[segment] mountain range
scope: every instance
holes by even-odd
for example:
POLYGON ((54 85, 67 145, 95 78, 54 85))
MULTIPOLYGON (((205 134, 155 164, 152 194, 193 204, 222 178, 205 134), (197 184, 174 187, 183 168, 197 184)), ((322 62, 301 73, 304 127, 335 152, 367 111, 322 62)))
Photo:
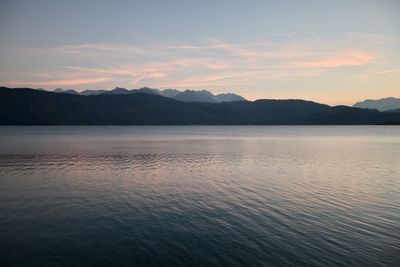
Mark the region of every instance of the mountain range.
MULTIPOLYGON (((344 106, 331 106, 303 100, 272 100, 238 101, 211 103, 207 102, 187 102, 178 100, 155 93, 142 92, 127 93, 121 87, 107 93, 103 92, 95 95, 85 95, 69 93, 60 93, 24 88, 10 88, 0 87, 0 125, 7 125, 197 125, 327 125, 393 124, 400 125, 400 112, 388 112, 344 106)), ((173 95, 174 91, 168 91, 173 95)))
POLYGON ((400 112, 400 98, 388 97, 389 98, 385 98, 374 100, 370 100, 370 99, 355 103, 353 106, 354 107, 372 109, 376 109, 380 111, 395 111, 400 112))
POLYGON ((241 101, 245 101, 246 99, 239 95, 231 93, 226 93, 215 95, 210 92, 206 90, 197 91, 191 90, 180 91, 175 89, 168 89, 162 90, 151 88, 145 87, 138 89, 128 89, 117 87, 112 90, 87 90, 80 92, 78 92, 72 89, 64 89, 58 88, 53 91, 59 93, 71 94, 78 95, 89 95, 112 94, 121 94, 144 93, 153 94, 175 99, 180 101, 187 102, 198 102, 217 103, 222 102, 241 101))

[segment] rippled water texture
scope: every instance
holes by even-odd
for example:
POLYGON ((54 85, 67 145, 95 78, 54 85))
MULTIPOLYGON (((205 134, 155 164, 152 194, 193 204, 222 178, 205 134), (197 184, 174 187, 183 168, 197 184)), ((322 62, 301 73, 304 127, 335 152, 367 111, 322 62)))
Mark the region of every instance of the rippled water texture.
POLYGON ((0 127, 0 266, 400 266, 400 127, 282 127, 187 127, 0 127))

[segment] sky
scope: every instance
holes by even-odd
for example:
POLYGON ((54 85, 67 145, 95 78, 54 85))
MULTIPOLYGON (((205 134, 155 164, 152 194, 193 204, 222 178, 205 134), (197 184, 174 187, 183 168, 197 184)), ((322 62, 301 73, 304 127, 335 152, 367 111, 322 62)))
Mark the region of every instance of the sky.
POLYGON ((206 89, 214 93, 233 92, 252 100, 259 99, 305 99, 333 105, 343 104, 350 105, 360 100, 387 97, 400 97, 400 0, 323 0, 239 1, 231 0, 173 1, 90 1, 86 0, 74 1, 44 1, 0 0, 0 86, 42 88, 50 90, 57 88, 73 89, 80 91, 87 89, 139 88, 144 86, 162 89, 170 88, 199 90, 206 89))

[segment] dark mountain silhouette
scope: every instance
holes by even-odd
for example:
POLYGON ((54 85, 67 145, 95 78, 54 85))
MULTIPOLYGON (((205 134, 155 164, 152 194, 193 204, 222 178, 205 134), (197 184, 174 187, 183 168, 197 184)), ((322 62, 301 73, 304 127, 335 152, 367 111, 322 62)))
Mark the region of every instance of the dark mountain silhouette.
POLYGON ((187 90, 183 92, 175 89, 168 89, 162 90, 151 88, 145 87, 138 89, 129 89, 117 87, 114 89, 109 91, 107 90, 86 90, 80 93, 70 89, 65 90, 60 88, 58 88, 53 92, 60 93, 76 94, 85 95, 114 94, 146 93, 160 95, 171 98, 186 102, 204 102, 213 103, 222 102, 241 101, 245 101, 246 99, 238 95, 231 93, 227 93, 216 95, 214 95, 210 92, 206 90, 199 91, 187 90))
MULTIPOLYGON (((57 88, 53 91, 57 93, 73 94, 75 95, 79 94, 79 93, 72 89, 67 89, 57 88)), ((41 90, 43 90, 42 88, 41 90)))
POLYGON ((1 87, 0 92, 0 124, 5 125, 169 125, 202 124, 217 125, 224 124, 239 125, 250 124, 261 125, 284 124, 290 125, 299 124, 308 125, 357 124, 400 124, 400 113, 386 113, 372 110, 340 106, 333 107, 309 101, 299 100, 273 100, 241 101, 214 103, 194 102, 188 103, 154 94, 143 93, 87 95, 89 96, 56 93, 23 88, 12 89, 1 87))
POLYGON ((124 88, 117 87, 112 90, 104 92, 103 94, 128 94, 129 92, 129 90, 124 88))
POLYGON ((219 102, 224 102, 241 101, 246 101, 246 99, 241 96, 231 93, 223 93, 215 96, 215 99, 219 102))
POLYGON ((117 87, 112 90, 108 91, 109 90, 87 90, 81 93, 83 95, 90 95, 109 94, 123 94, 140 93, 155 94, 159 95, 160 94, 158 89, 154 89, 146 87, 145 87, 138 89, 131 89, 131 90, 124 88, 117 87))
POLYGON ((213 94, 208 91, 204 90, 200 91, 189 90, 185 90, 185 91, 175 96, 174 99, 181 101, 188 102, 201 102, 214 103, 219 102, 215 97, 213 94))
POLYGON ((142 87, 144 88, 137 89, 133 89, 128 92, 133 93, 142 93, 153 94, 160 95, 160 93, 158 89, 154 89, 146 87, 142 87))
POLYGON ((97 95, 107 92, 107 90, 99 89, 101 90, 85 90, 79 93, 81 95, 97 95))
POLYGON ((394 109, 392 110, 386 110, 382 112, 389 113, 400 113, 400 109, 394 109))
POLYGON ((372 109, 376 109, 380 111, 382 111, 400 109, 400 98, 388 97, 389 98, 384 98, 376 100, 365 100, 354 104, 353 107, 363 108, 372 109))
MULTIPOLYGON (((186 102, 201 102, 214 103, 223 102, 242 101, 246 101, 246 99, 241 96, 231 93, 226 93, 215 95, 214 95, 210 92, 206 90, 198 91, 190 90, 186 90, 182 92, 175 90, 172 95, 175 94, 173 97, 175 99, 186 102)), ((167 96, 164 92, 165 90, 160 93, 165 96, 167 96)))
POLYGON ((175 89, 166 89, 164 90, 163 90, 159 93, 162 95, 166 97, 174 98, 177 95, 183 92, 180 91, 175 89))
POLYGON ((185 91, 175 95, 173 98, 177 100, 178 100, 186 102, 201 102, 214 103, 223 102, 242 101, 246 101, 246 99, 238 95, 231 93, 226 93, 215 95, 214 95, 210 92, 206 90, 199 91, 189 90, 185 90, 185 91))

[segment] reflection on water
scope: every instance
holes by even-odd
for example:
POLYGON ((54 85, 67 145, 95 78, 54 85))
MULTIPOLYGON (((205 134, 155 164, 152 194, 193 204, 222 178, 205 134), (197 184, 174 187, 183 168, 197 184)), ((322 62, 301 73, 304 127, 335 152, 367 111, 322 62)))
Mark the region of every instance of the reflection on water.
POLYGON ((2 266, 166 266, 339 266, 398 266, 400 260, 400 127, 215 127, 0 127, 0 262, 2 266))

